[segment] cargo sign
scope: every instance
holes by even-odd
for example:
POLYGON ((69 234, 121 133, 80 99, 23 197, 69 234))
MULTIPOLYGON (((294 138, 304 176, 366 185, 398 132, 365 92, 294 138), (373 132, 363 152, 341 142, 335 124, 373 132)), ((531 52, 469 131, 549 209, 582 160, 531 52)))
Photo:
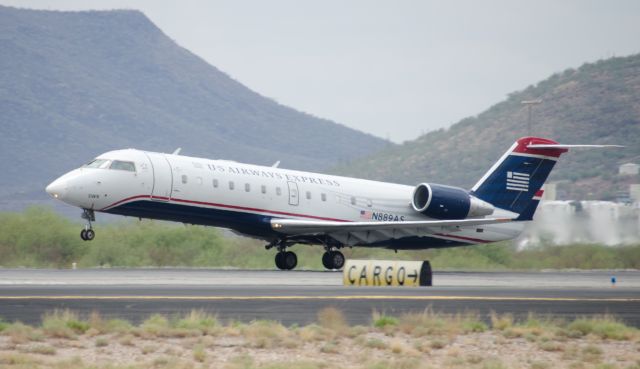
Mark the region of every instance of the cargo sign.
POLYGON ((432 284, 432 274, 430 265, 428 261, 401 261, 379 260, 358 260, 348 259, 343 270, 343 284, 353 286, 431 286, 432 284))

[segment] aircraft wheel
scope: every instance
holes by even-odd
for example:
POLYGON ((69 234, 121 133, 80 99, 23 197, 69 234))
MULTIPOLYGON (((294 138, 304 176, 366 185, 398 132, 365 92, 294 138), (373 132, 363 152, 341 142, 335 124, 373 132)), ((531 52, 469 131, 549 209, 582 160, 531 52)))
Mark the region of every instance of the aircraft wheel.
POLYGON ((331 261, 331 252, 325 252, 322 257, 322 262, 323 266, 327 269, 333 269, 333 265, 331 261))
POLYGON ((339 251, 335 251, 331 252, 331 258, 333 269, 340 269, 344 266, 345 260, 345 258, 343 254, 339 251))
POLYGON ((95 237, 95 232, 91 229, 87 229, 85 233, 85 239, 88 241, 90 241, 94 239, 95 237))
POLYGON ((86 235, 86 230, 84 229, 83 228, 80 234, 81 239, 85 241, 87 240, 86 235))
POLYGON ((289 251, 282 253, 284 254, 283 259, 284 263, 283 263, 286 270, 290 270, 294 269, 297 265, 297 255, 293 252, 289 251))
POLYGON ((322 259, 323 266, 327 269, 333 270, 334 269, 340 269, 344 266, 345 260, 344 256, 341 252, 337 251, 328 251, 323 254, 322 259))
POLYGON ((285 270, 284 257, 284 253, 282 252, 278 252, 277 254, 276 252, 275 261, 276 267, 281 270, 285 270))

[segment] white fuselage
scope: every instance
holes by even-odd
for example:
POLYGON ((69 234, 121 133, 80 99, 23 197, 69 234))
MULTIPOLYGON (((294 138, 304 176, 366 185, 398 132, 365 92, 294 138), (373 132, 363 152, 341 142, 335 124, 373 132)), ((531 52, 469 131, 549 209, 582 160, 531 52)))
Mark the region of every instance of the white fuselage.
MULTIPOLYGON (((269 240, 277 237, 277 233, 266 225, 271 218, 286 218, 348 222, 365 221, 406 221, 431 219, 411 208, 411 200, 414 187, 397 184, 245 164, 222 160, 214 160, 128 149, 108 152, 96 158, 110 162, 121 161, 134 164, 134 170, 108 168, 108 163, 97 168, 83 167, 69 172, 47 187, 47 192, 67 203, 84 209, 145 218, 160 219, 230 228, 242 233, 269 240)), ((523 229, 522 222, 484 226, 481 233, 474 227, 458 230, 454 233, 442 233, 421 239, 404 240, 412 245, 398 245, 399 240, 391 240, 387 243, 371 245, 393 248, 427 248, 491 242, 517 237, 523 229), (434 245, 434 241, 443 240, 443 246, 434 245)), ((497 208, 495 216, 509 215, 497 208)))

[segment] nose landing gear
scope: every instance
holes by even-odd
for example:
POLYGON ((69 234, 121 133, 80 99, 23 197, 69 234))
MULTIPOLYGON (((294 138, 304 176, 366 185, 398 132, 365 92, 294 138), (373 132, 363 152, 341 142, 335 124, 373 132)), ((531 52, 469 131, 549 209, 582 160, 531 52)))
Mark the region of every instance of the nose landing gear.
POLYGON ((95 221, 95 215, 93 210, 89 209, 83 209, 83 213, 82 213, 81 217, 87 221, 85 228, 81 231, 80 236, 82 240, 87 241, 92 241, 95 237, 95 233, 92 228, 92 224, 91 222, 95 221))

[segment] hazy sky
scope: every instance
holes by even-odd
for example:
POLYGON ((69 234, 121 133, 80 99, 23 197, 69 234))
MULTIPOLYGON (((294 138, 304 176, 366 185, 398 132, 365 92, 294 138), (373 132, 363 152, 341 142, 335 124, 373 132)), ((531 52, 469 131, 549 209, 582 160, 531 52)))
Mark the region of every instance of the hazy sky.
POLYGON ((281 103, 398 142, 416 137, 421 133, 450 125, 465 117, 475 115, 504 98, 508 93, 522 89, 554 73, 590 61, 640 52, 640 1, 537 0, 533 1, 351 1, 343 0, 297 1, 291 0, 169 1, 147 0, 128 1, 64 0, 58 1, 18 0, 0 0, 0 4, 34 8, 67 10, 124 8, 141 10, 171 38, 252 89, 281 103))

